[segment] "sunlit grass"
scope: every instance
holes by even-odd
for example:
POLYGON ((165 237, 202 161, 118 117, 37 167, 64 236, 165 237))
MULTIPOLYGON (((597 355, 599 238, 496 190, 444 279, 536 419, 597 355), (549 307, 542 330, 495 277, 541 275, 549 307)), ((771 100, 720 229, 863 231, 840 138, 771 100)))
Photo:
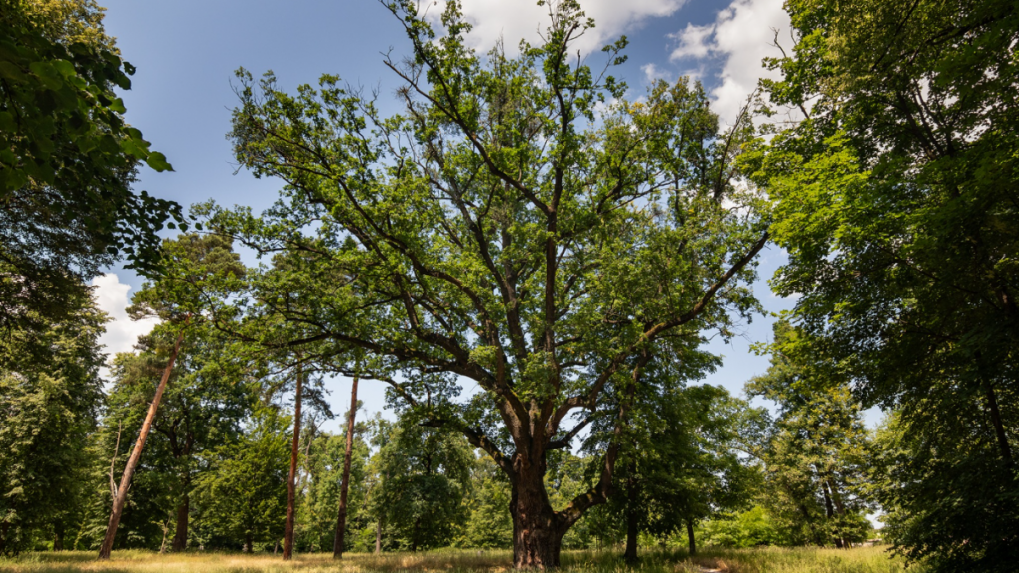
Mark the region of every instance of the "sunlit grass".
MULTIPOLYGON (((444 550, 424 553, 346 554, 342 561, 334 561, 330 553, 299 554, 290 562, 283 562, 281 556, 268 553, 250 554, 206 552, 189 552, 181 554, 161 554, 145 551, 115 551, 111 560, 99 563, 95 558, 95 552, 69 552, 27 553, 15 559, 0 559, 0 571, 14 573, 120 573, 135 572, 168 573, 302 573, 325 572, 361 573, 434 572, 452 573, 465 572, 503 572, 512 570, 511 551, 444 550)), ((568 551, 563 553, 563 572, 702 573, 708 571, 732 573, 888 573, 905 571, 901 561, 890 557, 883 547, 846 550, 803 548, 771 548, 736 550, 708 550, 690 559, 683 553, 649 553, 643 556, 639 565, 630 568, 621 558, 617 550, 593 551, 568 551)), ((911 568, 909 573, 922 573, 921 569, 911 568)))

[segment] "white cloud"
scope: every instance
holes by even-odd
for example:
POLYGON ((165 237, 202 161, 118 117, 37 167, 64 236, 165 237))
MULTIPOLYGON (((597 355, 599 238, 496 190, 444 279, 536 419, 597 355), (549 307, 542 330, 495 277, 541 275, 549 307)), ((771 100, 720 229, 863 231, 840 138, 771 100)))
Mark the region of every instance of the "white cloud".
POLYGON ((653 63, 649 63, 641 66, 641 70, 644 72, 646 81, 650 84, 656 81, 656 80, 666 78, 667 73, 659 68, 653 63))
POLYGON ((685 29, 670 36, 671 37, 679 40, 679 44, 670 55, 670 59, 677 60, 688 57, 697 58, 703 58, 707 56, 711 49, 709 42, 715 29, 715 25, 711 24, 703 26, 696 26, 689 23, 685 29))
POLYGON ((760 78, 778 78, 778 72, 766 70, 761 63, 763 57, 781 55, 773 45, 776 30, 780 31, 779 38, 789 38, 790 20, 783 7, 783 0, 734 0, 728 7, 720 11, 714 23, 704 26, 689 26, 673 35, 680 43, 670 56, 672 61, 715 59, 720 62, 721 68, 718 74, 719 85, 711 91, 715 111, 727 122, 733 121, 746 99, 755 89, 760 78))
MULTIPOLYGON (((100 309, 109 314, 111 320, 106 326, 106 331, 100 339, 100 343, 105 346, 105 350, 111 357, 120 352, 130 352, 139 336, 149 333, 158 322, 157 318, 148 318, 133 322, 128 316, 126 310, 130 303, 129 291, 132 286, 120 283, 117 275, 112 273, 97 277, 91 282, 95 288, 94 295, 96 302, 100 309)), ((104 377, 108 377, 108 372, 104 369, 102 373, 104 377)))
MULTIPOLYGON (((474 26, 467 38, 471 46, 484 51, 492 48, 501 36, 504 40, 507 52, 515 55, 520 39, 525 39, 534 45, 539 42, 549 23, 549 2, 544 6, 538 6, 535 0, 462 0, 462 9, 465 17, 474 26)), ((594 19, 596 27, 587 31, 578 41, 574 48, 586 53, 597 50, 626 32, 640 26, 646 19, 671 15, 684 5, 686 0, 586 0, 580 4, 586 16, 594 19)), ((445 6, 445 1, 436 1, 428 9, 428 17, 436 21, 445 6)))

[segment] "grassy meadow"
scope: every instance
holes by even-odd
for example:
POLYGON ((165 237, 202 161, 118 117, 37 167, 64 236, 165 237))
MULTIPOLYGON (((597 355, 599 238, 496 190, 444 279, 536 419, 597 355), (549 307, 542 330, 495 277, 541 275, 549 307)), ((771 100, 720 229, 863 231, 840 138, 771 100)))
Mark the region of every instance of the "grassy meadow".
MULTIPOLYGON (((192 552, 181 554, 161 554, 145 551, 116 551, 109 562, 97 562, 94 552, 45 552, 26 553, 15 559, 0 559, 0 571, 7 573, 285 573, 341 572, 360 573, 435 572, 506 572, 512 570, 512 554, 508 551, 442 550, 422 553, 347 554, 341 562, 333 561, 330 553, 300 554, 290 563, 283 563, 279 556, 264 553, 251 555, 236 553, 192 552)), ((684 552, 644 554, 639 565, 631 567, 623 562, 618 551, 563 551, 563 572, 706 573, 888 573, 905 571, 901 560, 890 557, 883 546, 848 550, 801 548, 773 548, 730 550, 707 550, 690 559, 684 552)), ((910 572, 923 573, 919 568, 911 568, 910 572)))

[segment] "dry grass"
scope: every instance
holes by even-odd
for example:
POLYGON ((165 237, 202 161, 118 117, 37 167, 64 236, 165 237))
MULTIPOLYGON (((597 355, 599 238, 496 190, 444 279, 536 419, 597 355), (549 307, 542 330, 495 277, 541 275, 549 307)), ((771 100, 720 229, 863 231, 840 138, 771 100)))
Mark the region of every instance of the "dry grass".
MULTIPOLYGON (((509 551, 442 550, 428 553, 392 553, 379 556, 367 554, 347 554, 341 562, 333 561, 330 553, 302 554, 285 564, 278 555, 266 554, 247 555, 235 553, 193 552, 181 554, 160 554, 143 551, 117 551, 109 562, 97 562, 94 552, 29 553, 15 559, 0 559, 0 572, 9 573, 311 573, 327 572, 360 573, 434 572, 451 573, 498 573, 511 571, 512 557, 509 551)), ((847 550, 799 548, 791 549, 770 548, 760 549, 707 551, 689 560, 684 554, 653 553, 643 556, 640 566, 630 567, 621 560, 617 551, 564 551, 562 568, 565 573, 591 572, 614 573, 703 573, 710 570, 725 573, 898 573, 905 570, 899 560, 890 558, 882 547, 847 550)), ((912 568, 909 573, 923 573, 918 569, 912 568)))

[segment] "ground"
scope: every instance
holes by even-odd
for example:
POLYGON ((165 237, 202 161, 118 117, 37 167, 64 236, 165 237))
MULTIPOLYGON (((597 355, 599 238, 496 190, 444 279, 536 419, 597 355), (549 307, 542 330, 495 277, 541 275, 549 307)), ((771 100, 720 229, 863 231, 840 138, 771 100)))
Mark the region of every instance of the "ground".
MULTIPOLYGON (((367 554, 346 554, 341 562, 333 561, 331 553, 300 554, 291 563, 283 563, 280 557, 272 554, 253 554, 202 552, 190 552, 183 554, 163 554, 141 551, 117 551, 109 562, 96 562, 95 552, 47 552, 27 553, 13 559, 0 559, 0 572, 11 573, 314 573, 322 572, 363 573, 431 572, 458 573, 499 573, 511 571, 512 556, 509 551, 442 550, 426 553, 391 553, 378 556, 367 554)), ((642 556, 641 564, 631 569, 621 559, 618 551, 564 551, 562 573, 598 572, 675 573, 895 573, 905 571, 901 560, 888 556, 887 547, 869 547, 847 550, 803 548, 787 549, 772 548, 733 550, 708 550, 690 559, 683 553, 654 553, 642 556)), ((910 568, 910 573, 922 573, 922 569, 910 568)))

